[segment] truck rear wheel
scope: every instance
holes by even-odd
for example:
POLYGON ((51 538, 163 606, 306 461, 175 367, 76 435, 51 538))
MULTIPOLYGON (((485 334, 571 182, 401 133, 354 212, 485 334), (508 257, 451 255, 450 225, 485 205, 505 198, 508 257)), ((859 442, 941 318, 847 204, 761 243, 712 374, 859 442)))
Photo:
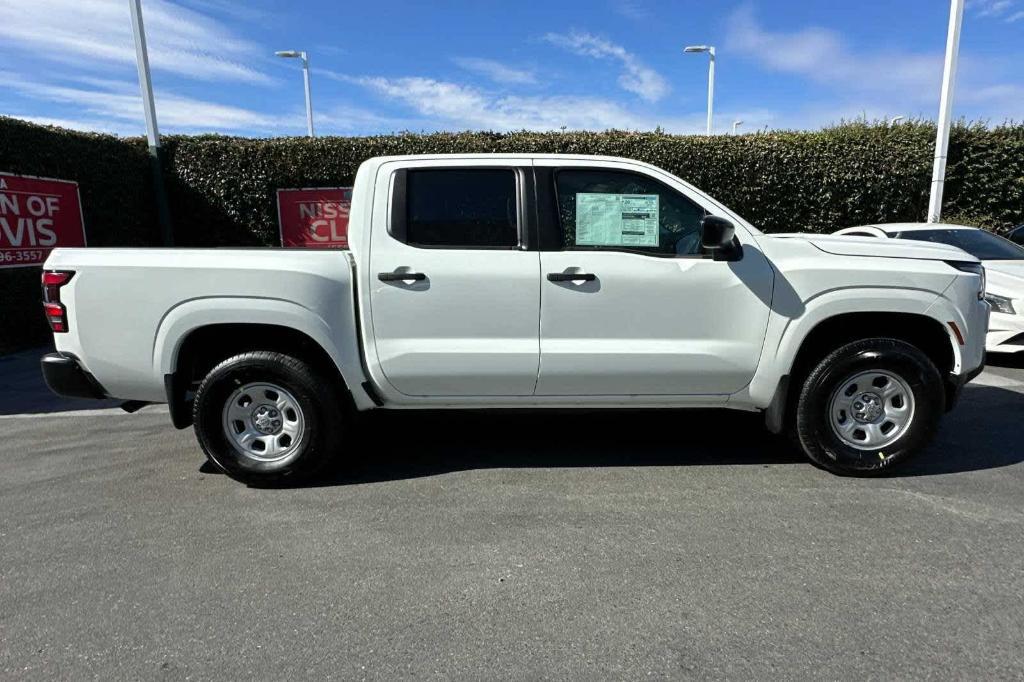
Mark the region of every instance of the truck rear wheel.
POLYGON ((895 339, 873 338, 850 343, 829 354, 811 371, 802 388, 796 407, 795 437, 804 452, 815 463, 835 473, 850 475, 876 475, 904 463, 931 440, 944 409, 945 394, 939 371, 927 356, 913 345, 895 339))
POLYGON ((251 484, 279 484, 306 479, 321 471, 335 453, 342 411, 334 391, 324 386, 310 366, 302 360, 276 352, 251 351, 228 358, 212 369, 199 386, 195 398, 193 412, 195 432, 202 448, 212 464, 233 478, 251 484))

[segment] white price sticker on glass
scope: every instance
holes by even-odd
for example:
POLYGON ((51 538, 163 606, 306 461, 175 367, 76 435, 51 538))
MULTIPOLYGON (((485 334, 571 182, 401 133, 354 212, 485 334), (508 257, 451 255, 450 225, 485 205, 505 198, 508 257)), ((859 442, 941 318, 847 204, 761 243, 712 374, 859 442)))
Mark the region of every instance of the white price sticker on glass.
POLYGON ((576 245, 657 247, 659 243, 659 195, 586 193, 576 193, 576 245))

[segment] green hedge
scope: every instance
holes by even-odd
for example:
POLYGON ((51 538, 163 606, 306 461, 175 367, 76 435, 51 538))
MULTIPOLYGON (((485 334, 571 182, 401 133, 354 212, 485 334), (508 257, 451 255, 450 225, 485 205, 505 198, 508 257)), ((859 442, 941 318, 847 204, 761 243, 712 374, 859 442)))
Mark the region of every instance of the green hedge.
MULTIPOLYGON (((247 139, 216 136, 168 138, 166 171, 172 191, 171 203, 179 244, 275 244, 278 232, 274 192, 279 187, 350 185, 361 161, 376 155, 464 152, 515 152, 601 154, 639 159, 657 165, 704 189, 766 231, 829 231, 863 223, 925 220, 930 188, 935 127, 928 123, 912 123, 894 126, 855 123, 816 132, 791 132, 728 136, 676 136, 657 133, 448 133, 365 137, 247 139)), ((1004 229, 1024 221, 1024 126, 958 126, 953 130, 943 211, 991 228, 1004 229)))
MULTIPOLYGON (((408 134, 356 137, 248 139, 217 136, 173 136, 165 138, 164 170, 177 246, 274 245, 278 238, 275 192, 276 188, 350 185, 361 161, 376 155, 471 152, 571 153, 622 156, 654 163, 705 190, 766 231, 830 231, 855 224, 925 220, 930 186, 935 127, 927 122, 896 125, 853 123, 814 132, 785 132, 713 137, 621 132, 408 134)), ((90 246, 155 244, 157 236, 145 140, 77 133, 0 118, 0 170, 79 181, 90 246)), ((1024 125, 959 125, 952 131, 943 215, 999 231, 1024 221, 1024 125)), ((0 338, 0 352, 46 339, 38 304, 38 269, 0 272, 0 282, 6 294, 0 338)))

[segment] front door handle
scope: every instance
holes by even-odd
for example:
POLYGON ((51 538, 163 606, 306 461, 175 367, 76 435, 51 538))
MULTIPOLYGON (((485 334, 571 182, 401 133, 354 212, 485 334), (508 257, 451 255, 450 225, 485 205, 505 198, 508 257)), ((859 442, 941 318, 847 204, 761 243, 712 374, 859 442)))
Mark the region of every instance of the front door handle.
POLYGON ((383 282, 406 281, 422 281, 426 279, 426 275, 424 273, 414 272, 379 272, 377 278, 383 282))
POLYGON ((547 276, 548 281, 555 282, 583 281, 586 282, 596 280, 596 275, 592 273, 569 273, 561 272, 559 273, 548 273, 547 276))

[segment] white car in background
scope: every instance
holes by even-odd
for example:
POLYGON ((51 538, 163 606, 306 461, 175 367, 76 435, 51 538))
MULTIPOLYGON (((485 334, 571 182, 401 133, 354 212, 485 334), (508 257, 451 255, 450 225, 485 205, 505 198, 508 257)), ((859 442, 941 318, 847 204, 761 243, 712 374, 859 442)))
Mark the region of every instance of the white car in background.
POLYGON ((987 288, 986 299, 992 308, 985 349, 990 352, 1024 352, 1024 247, 980 228, 948 224, 894 223, 845 228, 833 234, 856 237, 891 238, 940 243, 955 246, 981 260, 987 275, 987 288))

